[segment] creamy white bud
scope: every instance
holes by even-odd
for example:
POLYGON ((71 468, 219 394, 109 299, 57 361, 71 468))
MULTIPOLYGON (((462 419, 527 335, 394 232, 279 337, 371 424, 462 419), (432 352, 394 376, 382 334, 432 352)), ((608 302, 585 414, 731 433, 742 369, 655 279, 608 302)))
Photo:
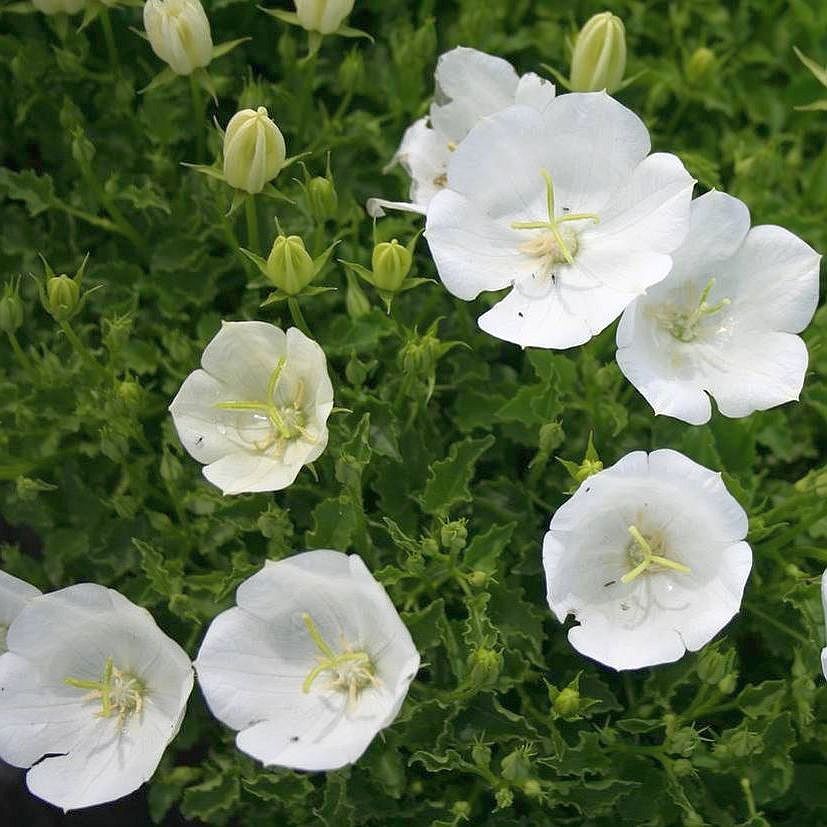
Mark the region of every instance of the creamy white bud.
POLYGON ((212 59, 213 45, 209 21, 199 0, 147 0, 144 9, 144 25, 151 46, 156 55, 168 64, 177 75, 187 76, 197 69, 208 65, 212 59))
POLYGON ((338 30, 352 10, 355 0, 295 0, 296 11, 300 24, 309 31, 315 31, 324 35, 331 34, 338 30))
POLYGON ((609 12, 604 12, 595 15, 588 21, 578 35, 573 55, 570 81, 572 91, 587 92, 606 90, 611 94, 621 86, 626 68, 627 53, 624 24, 620 18, 609 12))
POLYGON ((228 124, 224 139, 224 178, 229 185, 252 194, 259 193, 267 183, 275 178, 284 165, 286 157, 286 148, 283 135, 273 120, 269 118, 266 107, 258 107, 258 110, 244 109, 235 114, 228 124))

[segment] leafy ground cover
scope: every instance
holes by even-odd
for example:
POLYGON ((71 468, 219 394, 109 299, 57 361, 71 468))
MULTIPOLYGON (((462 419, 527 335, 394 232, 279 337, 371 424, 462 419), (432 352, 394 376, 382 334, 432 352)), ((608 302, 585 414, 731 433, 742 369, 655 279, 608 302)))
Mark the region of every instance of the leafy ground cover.
MULTIPOLYGON (((395 724, 349 769, 318 775, 264 769, 235 750, 232 733, 214 721, 196 692, 184 724, 147 791, 151 819, 213 824, 490 824, 813 825, 827 821, 827 695, 819 661, 825 630, 818 583, 826 563, 827 321, 823 307, 805 334, 811 362, 801 402, 739 420, 719 416, 700 428, 655 416, 614 362, 614 327, 573 351, 521 350, 477 330, 479 307, 453 299, 439 284, 424 284, 395 298, 390 314, 370 287, 359 288, 336 258, 369 266, 375 231, 362 206, 370 195, 406 196, 407 179, 400 169, 382 173, 406 126, 427 111, 437 55, 459 43, 502 56, 523 71, 568 70, 568 39, 597 7, 590 3, 359 0, 350 22, 376 41, 326 38, 317 57, 305 62, 306 34, 263 15, 252 3, 221 0, 206 4, 216 42, 251 39, 210 65, 218 106, 179 80, 140 94, 162 66, 139 36, 140 9, 112 10, 113 51, 98 20, 82 32, 39 15, 3 14, 0 37, 1 269, 10 283, 21 274, 24 324, 0 349, 0 507, 7 525, 1 567, 45 590, 89 580, 112 586, 152 612, 163 629, 193 656, 210 621, 261 563, 312 547, 357 551, 388 590, 425 663, 395 724), (755 563, 741 612, 712 645, 669 666, 618 675, 577 655, 546 605, 539 546, 550 516, 576 484, 556 457, 580 464, 590 436, 606 466, 633 450, 671 447, 718 471, 749 514, 755 563), (269 292, 239 247, 267 252, 277 231, 274 219, 317 254, 340 242, 319 283, 338 289, 302 300, 303 318, 328 357, 337 403, 328 451, 285 492, 223 497, 181 447, 166 408, 224 318, 292 323, 286 302, 261 307, 269 292), (292 202, 259 199, 256 225, 228 212, 228 187, 181 164, 211 163, 221 150, 218 130, 238 109, 265 105, 311 175, 325 175, 328 161, 339 202, 325 219, 307 194, 302 167, 292 166, 275 183, 292 202), (40 302, 41 254, 58 273, 75 273, 88 253, 85 306, 72 320, 56 322, 40 302)), ((827 7, 815 0, 676 1, 611 3, 626 25, 634 83, 616 96, 647 121, 655 149, 677 153, 704 189, 721 188, 748 203, 755 223, 780 223, 820 250, 827 248, 827 122, 822 111, 797 111, 825 93, 794 51, 827 61, 827 7)), ((398 213, 378 222, 377 239, 409 242, 422 222, 398 213)), ((436 278, 426 243, 418 242, 414 275, 436 278)))

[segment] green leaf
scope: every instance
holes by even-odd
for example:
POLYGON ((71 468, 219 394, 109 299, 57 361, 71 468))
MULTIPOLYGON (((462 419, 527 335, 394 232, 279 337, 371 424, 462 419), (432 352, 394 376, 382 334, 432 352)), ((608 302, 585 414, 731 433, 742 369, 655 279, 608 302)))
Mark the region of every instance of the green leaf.
POLYGON ((423 508, 427 513, 444 516, 457 504, 471 501, 471 493, 468 486, 475 472, 476 464, 482 455, 493 446, 496 440, 490 435, 480 439, 467 439, 452 445, 447 458, 432 465, 427 483, 420 501, 423 508))

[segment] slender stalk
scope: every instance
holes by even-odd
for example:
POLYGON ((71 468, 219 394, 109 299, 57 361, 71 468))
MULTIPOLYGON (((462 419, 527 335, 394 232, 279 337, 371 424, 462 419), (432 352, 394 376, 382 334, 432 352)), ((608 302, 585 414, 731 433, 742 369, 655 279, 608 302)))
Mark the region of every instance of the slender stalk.
POLYGON ((753 605, 748 608, 750 612, 806 646, 811 646, 813 642, 789 626, 771 616, 753 605))
POLYGON ((83 360, 96 368, 98 367, 90 351, 87 347, 80 339, 68 321, 63 321, 59 323, 61 329, 74 349, 83 360))
POLYGON ((249 196, 245 202, 245 211, 247 230, 247 240, 249 249, 258 254, 260 249, 258 218, 255 196, 249 196))
POLYGON ((119 232, 131 241, 143 253, 144 245, 140 235, 129 222, 111 198, 106 192, 87 163, 80 163, 81 169, 84 180, 93 190, 109 216, 118 228, 119 232))
POLYGON ((300 307, 298 300, 294 297, 290 297, 288 300, 288 306, 294 323, 297 328, 307 335, 310 336, 309 328, 300 307))
POLYGON ((200 164, 205 162, 206 150, 204 123, 206 113, 205 100, 204 94, 193 73, 189 77, 190 89, 194 121, 196 132, 196 162, 200 164))
POLYGON ((105 38, 109 59, 110 67, 113 73, 117 74, 120 68, 118 54, 112 25, 108 9, 104 5, 99 15, 105 38))
POLYGON ((14 332, 7 332, 8 337, 13 351, 23 370, 28 373, 32 373, 33 369, 33 364, 29 358, 22 349, 14 332))

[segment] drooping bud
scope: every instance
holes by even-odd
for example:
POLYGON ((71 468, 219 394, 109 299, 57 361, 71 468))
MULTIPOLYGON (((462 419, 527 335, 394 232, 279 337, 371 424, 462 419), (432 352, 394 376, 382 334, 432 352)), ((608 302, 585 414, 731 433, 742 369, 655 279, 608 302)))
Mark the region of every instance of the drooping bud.
POLYGON ((23 305, 18 293, 17 288, 15 284, 7 284, 4 290, 2 298, 0 298, 0 331, 7 334, 14 334, 22 326, 24 318, 23 305))
POLYGON ((175 74, 187 76, 193 73, 196 69, 207 66, 211 62, 213 54, 213 45, 209 21, 200 0, 148 0, 144 6, 144 25, 149 42, 156 55, 168 64, 175 74))
POLYGON ((706 47, 700 47, 693 52, 686 64, 686 75, 688 80, 691 84, 696 86, 702 84, 709 76, 714 69, 717 62, 717 58, 714 52, 706 47))
POLYGON ((49 278, 46 285, 47 310, 57 322, 67 321, 74 316, 79 306, 81 293, 79 282, 66 275, 60 275, 49 278))
POLYGON ((327 177, 318 176, 311 179, 306 185, 306 192, 311 213, 317 221, 325 221, 336 217, 338 207, 338 196, 332 180, 327 177))
POLYGON ((409 273, 413 262, 413 253, 395 239, 390 242, 382 242, 375 246, 372 257, 372 268, 374 283, 378 288, 391 292, 396 292, 409 273))
POLYGON ((621 19, 607 11, 593 16, 580 31, 577 38, 572 60, 570 83, 571 90, 577 92, 592 92, 606 90, 611 94, 621 86, 625 72, 627 55, 624 24, 621 19))
POLYGON ((79 12, 85 8, 86 4, 86 0, 32 0, 34 7, 39 11, 47 15, 53 15, 63 13, 71 15, 79 12))
POLYGON ((260 107, 256 110, 245 109, 236 113, 229 122, 224 137, 224 162, 223 169, 225 181, 232 187, 253 194, 261 192, 265 185, 276 177, 284 165, 286 158, 286 147, 283 135, 264 107, 260 107))
POLYGON ((267 272, 270 279, 277 287, 289 296, 297 295, 311 282, 317 272, 313 259, 307 251, 303 240, 298 236, 288 236, 281 235, 276 238, 267 262, 267 272))
POLYGON ((324 35, 331 34, 337 31, 351 12, 354 6, 355 0, 294 0, 298 19, 302 27, 309 31, 314 31, 324 35))

